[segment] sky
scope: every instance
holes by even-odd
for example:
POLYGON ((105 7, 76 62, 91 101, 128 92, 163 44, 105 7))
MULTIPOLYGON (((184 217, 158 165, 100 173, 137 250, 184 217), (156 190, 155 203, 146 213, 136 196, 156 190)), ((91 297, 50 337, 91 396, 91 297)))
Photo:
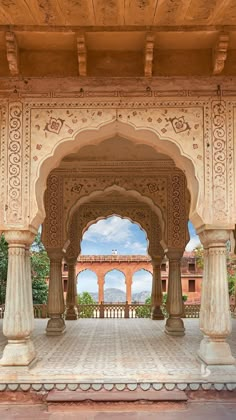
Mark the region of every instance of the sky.
MULTIPOLYGON (((147 252, 147 242, 146 233, 136 224, 116 216, 113 216, 93 224, 89 228, 84 234, 81 244, 81 255, 111 255, 113 250, 117 250, 118 254, 128 255, 135 254, 145 255, 147 252)), ((93 292, 97 292, 97 281, 95 273, 87 270, 78 276, 77 288, 79 293, 84 291, 93 292)), ((137 293, 144 290, 151 290, 151 275, 143 270, 136 273, 133 282, 133 292, 137 293)), ((105 287, 114 287, 125 291, 125 286, 124 277, 122 273, 118 271, 110 271, 105 278, 105 287)), ((187 251, 190 251, 200 244, 199 239, 192 224, 189 222, 188 226, 190 235, 190 240, 186 248, 187 251)))

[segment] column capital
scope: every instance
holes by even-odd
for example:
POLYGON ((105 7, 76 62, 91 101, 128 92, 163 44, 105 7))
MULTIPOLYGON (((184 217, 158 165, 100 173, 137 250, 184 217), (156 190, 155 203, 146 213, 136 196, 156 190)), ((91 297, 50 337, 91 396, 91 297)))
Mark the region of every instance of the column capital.
POLYGON ((77 261, 77 257, 69 257, 65 256, 65 260, 69 267, 69 265, 76 265, 77 261))
POLYGON ((184 251, 185 250, 175 249, 169 249, 167 253, 167 256, 169 260, 180 260, 182 258, 184 251))
POLYGON ((6 240, 10 246, 13 245, 17 244, 22 245, 26 245, 30 246, 33 241, 35 237, 35 233, 31 232, 32 231, 20 230, 7 230, 9 231, 5 231, 4 234, 6 240))
POLYGON ((220 229, 211 229, 207 230, 204 230, 200 232, 198 232, 200 239, 204 247, 204 248, 215 247, 219 246, 220 247, 224 247, 227 241, 229 240, 230 236, 230 230, 220 229))
POLYGON ((154 256, 156 257, 152 257, 151 262, 151 263, 153 267, 155 266, 159 266, 161 265, 163 260, 163 256, 154 256))
POLYGON ((61 249, 47 249, 47 252, 50 259, 51 260, 59 261, 62 260, 62 259, 64 255, 61 249))

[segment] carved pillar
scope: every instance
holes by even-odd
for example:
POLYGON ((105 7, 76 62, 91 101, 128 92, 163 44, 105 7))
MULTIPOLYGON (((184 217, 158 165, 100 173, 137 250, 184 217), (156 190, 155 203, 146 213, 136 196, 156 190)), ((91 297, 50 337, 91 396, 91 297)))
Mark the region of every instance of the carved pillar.
POLYGON ((65 329, 65 323, 63 317, 64 312, 65 308, 63 291, 62 280, 62 254, 61 250, 49 250, 48 253, 50 260, 50 278, 49 283, 48 306, 48 313, 50 318, 47 325, 46 331, 47 335, 59 335, 63 333, 65 329))
POLYGON ((99 274, 98 277, 98 282, 97 280, 98 288, 98 303, 104 302, 104 282, 105 284, 104 278, 104 274, 99 274))
POLYGON ((162 256, 158 257, 152 258, 153 273, 152 285, 151 302, 152 308, 151 315, 151 319, 155 320, 159 320, 164 319, 163 312, 162 314, 161 308, 163 296, 162 294, 161 273, 161 268, 162 256))
POLYGON ((128 273, 127 272, 125 280, 126 286, 126 302, 128 302, 128 304, 131 304, 132 298, 132 274, 128 273))
POLYGON ((30 339, 30 335, 33 329, 34 318, 33 316, 32 287, 30 263, 29 253, 28 249, 35 235, 28 231, 6 231, 5 236, 8 243, 8 266, 7 285, 5 311, 3 325, 3 333, 8 339, 8 343, 4 349, 3 355, 0 364, 2 365, 23 366, 28 365, 35 358, 36 354, 33 344, 30 339))
POLYGON ((166 306, 169 316, 166 322, 165 332, 170 335, 181 336, 185 334, 185 330, 183 321, 181 317, 184 311, 184 306, 182 296, 181 270, 181 258, 184 251, 176 250, 169 250, 167 254, 169 261, 169 273, 168 284, 167 301, 166 306))
POLYGON ((68 267, 68 282, 66 300, 66 320, 74 320, 78 319, 77 301, 77 297, 76 276, 76 265, 77 259, 66 259, 66 260, 68 267))
POLYGON ((200 316, 200 328, 204 334, 204 338, 201 342, 198 354, 201 359, 208 364, 232 364, 236 361, 232 356, 229 344, 225 342, 227 337, 231 332, 231 317, 229 301, 227 274, 226 259, 226 243, 229 238, 229 231, 223 230, 206 230, 200 233, 200 238, 204 246, 205 251, 204 256, 204 271, 202 289, 202 294, 200 316))

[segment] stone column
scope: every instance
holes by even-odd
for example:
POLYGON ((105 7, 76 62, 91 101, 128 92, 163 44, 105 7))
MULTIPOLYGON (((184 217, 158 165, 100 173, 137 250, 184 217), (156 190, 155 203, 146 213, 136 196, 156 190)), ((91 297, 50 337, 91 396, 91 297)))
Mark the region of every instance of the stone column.
POLYGON ((151 319, 156 320, 160 320, 164 319, 163 312, 162 314, 161 308, 163 296, 162 294, 161 273, 161 263, 163 258, 161 256, 159 257, 152 258, 153 274, 152 284, 151 303, 152 307, 151 314, 151 319))
POLYGON ((104 276, 103 274, 99 274, 98 277, 98 282, 97 280, 98 288, 98 303, 104 302, 104 285, 105 281, 104 280, 104 276))
POLYGON ((126 286, 126 302, 128 302, 128 304, 131 304, 132 298, 132 274, 128 273, 127 272, 125 280, 126 286))
POLYGON ((229 301, 227 274, 226 259, 226 243, 229 238, 229 231, 223 230, 212 230, 205 230, 199 234, 205 250, 204 259, 204 271, 202 287, 202 292, 200 316, 200 327, 205 337, 202 339, 198 353, 199 357, 207 364, 234 364, 235 360, 232 356, 229 344, 226 341, 227 336, 231 333, 231 317, 229 301))
POLYGON ((76 265, 77 259, 66 259, 66 260, 68 267, 68 282, 66 300, 66 320, 74 320, 78 319, 77 300, 76 270, 76 265))
POLYGON ((182 296, 181 270, 181 258, 183 254, 183 250, 169 250, 167 254, 169 261, 169 273, 168 282, 167 301, 166 306, 169 316, 166 322, 165 331, 168 335, 181 336, 185 334, 185 330, 183 321, 181 317, 184 311, 184 306, 182 296))
POLYGON ((33 320, 32 285, 29 253, 28 249, 33 240, 35 235, 29 231, 6 231, 5 236, 8 243, 8 266, 7 285, 5 311, 3 325, 3 333, 8 339, 8 343, 4 349, 0 365, 23 366, 29 365, 31 361, 35 358, 36 354, 33 344, 30 339, 30 335, 33 330, 33 320))
POLYGON ((65 308, 63 291, 62 280, 62 259, 63 255, 61 250, 49 250, 48 253, 50 260, 50 278, 49 283, 48 306, 48 313, 50 318, 47 325, 46 332, 47 335, 59 335, 63 333, 65 329, 65 324, 63 316, 65 308))

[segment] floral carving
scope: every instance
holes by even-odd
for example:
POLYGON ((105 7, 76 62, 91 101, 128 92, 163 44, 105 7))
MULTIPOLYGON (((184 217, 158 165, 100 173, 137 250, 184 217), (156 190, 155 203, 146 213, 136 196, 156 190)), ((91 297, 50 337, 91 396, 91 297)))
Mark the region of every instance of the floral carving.
POLYGON ((186 122, 184 116, 182 116, 178 118, 177 117, 171 118, 169 118, 169 120, 171 123, 173 128, 176 133, 180 133, 185 131, 190 130, 190 126, 188 122, 186 122))
POLYGON ((8 212, 7 218, 9 222, 14 220, 14 223, 20 222, 22 218, 21 199, 21 191, 22 187, 21 182, 21 175, 22 166, 21 162, 22 158, 22 103, 12 103, 9 108, 9 132, 8 155, 8 212))
POLYGON ((45 201, 46 209, 48 209, 47 216, 45 220, 44 230, 43 234, 44 238, 44 243, 47 248, 62 248, 62 222, 63 218, 62 201, 63 194, 61 178, 57 176, 52 174, 48 180, 47 189, 45 195, 45 201))
POLYGON ((174 247, 178 248, 185 247, 186 243, 185 242, 186 235, 185 234, 187 227, 187 219, 188 209, 185 208, 185 192, 184 177, 179 174, 176 174, 171 177, 168 192, 168 245, 174 247))
POLYGON ((213 180, 214 188, 213 192, 214 194, 213 198, 214 204, 214 214, 217 220, 224 220, 227 213, 227 198, 226 194, 227 174, 227 169, 226 167, 227 163, 226 134, 226 107, 224 101, 219 102, 213 101, 212 108, 212 119, 213 151, 213 180))
POLYGON ((63 119, 59 118, 50 117, 49 123, 48 121, 46 124, 44 130, 50 132, 57 134, 59 134, 63 125, 64 121, 63 119))

